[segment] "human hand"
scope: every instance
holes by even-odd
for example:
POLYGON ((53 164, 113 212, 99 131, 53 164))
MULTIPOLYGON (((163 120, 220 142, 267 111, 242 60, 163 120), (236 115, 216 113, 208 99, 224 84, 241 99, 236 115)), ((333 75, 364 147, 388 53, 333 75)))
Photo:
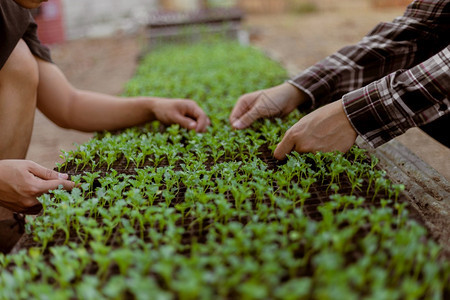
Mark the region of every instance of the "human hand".
POLYGON ((204 112, 195 101, 182 99, 171 99, 157 98, 152 101, 152 109, 154 116, 154 118, 166 125, 174 124, 178 124, 187 129, 194 130, 197 132, 205 132, 207 127, 210 125, 210 120, 204 112))
POLYGON ((39 201, 35 198, 51 190, 56 189, 61 185, 65 190, 70 190, 75 186, 74 182, 67 180, 69 175, 59 173, 41 166, 31 161, 25 160, 0 160, 0 205, 11 210, 16 212, 33 213, 37 213, 36 209, 31 209, 38 205, 40 211, 39 201))
POLYGON ((302 118, 293 126, 288 130, 282 140, 278 145, 274 152, 274 157, 280 160, 284 159, 289 152, 295 151, 300 153, 322 151, 322 152, 339 151, 344 152, 348 151, 355 142, 357 135, 345 113, 342 105, 342 101, 339 100, 318 109, 314 111, 302 118))
POLYGON ((233 109, 229 119, 234 129, 242 129, 249 126, 258 119, 269 117, 282 117, 287 115, 295 109, 300 104, 305 101, 305 97, 304 93, 294 86, 288 83, 283 83, 283 84, 267 89, 253 92, 241 96, 233 109))

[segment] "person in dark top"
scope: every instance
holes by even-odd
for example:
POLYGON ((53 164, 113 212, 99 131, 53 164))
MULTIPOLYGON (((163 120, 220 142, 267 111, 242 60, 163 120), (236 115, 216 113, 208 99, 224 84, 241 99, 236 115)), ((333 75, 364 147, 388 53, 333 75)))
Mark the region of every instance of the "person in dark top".
POLYGON ((52 121, 62 127, 88 132, 106 130, 113 130, 136 125, 157 119, 164 124, 179 124, 183 127, 201 132, 205 131, 210 121, 201 108, 193 100, 175 99, 171 100, 152 97, 123 98, 76 89, 67 80, 59 68, 52 62, 49 50, 40 43, 36 35, 37 26, 32 17, 29 9, 36 8, 45 0, 0 0, 0 178, 0 206, 16 212, 22 212, 38 204, 36 197, 61 185, 68 190, 74 188, 74 183, 70 181, 67 174, 62 174, 43 167, 31 161, 24 160, 29 144, 32 131, 35 109, 37 108, 52 121))

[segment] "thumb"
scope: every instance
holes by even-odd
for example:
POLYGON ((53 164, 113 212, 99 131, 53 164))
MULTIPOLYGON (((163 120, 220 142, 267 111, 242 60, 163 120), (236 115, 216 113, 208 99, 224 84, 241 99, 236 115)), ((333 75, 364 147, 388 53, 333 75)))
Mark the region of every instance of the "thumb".
POLYGON ((254 108, 253 108, 232 123, 232 127, 236 129, 243 129, 248 127, 249 126, 260 117, 258 114, 256 109, 254 108))

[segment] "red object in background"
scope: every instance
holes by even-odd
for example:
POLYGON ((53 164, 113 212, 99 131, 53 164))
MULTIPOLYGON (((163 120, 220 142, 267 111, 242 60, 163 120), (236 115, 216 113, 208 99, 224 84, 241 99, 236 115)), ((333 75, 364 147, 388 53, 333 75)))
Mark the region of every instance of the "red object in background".
POLYGON ((38 27, 37 33, 40 40, 43 44, 52 44, 61 43, 65 41, 65 37, 63 17, 62 6, 62 0, 48 0, 47 2, 43 2, 37 12, 34 13, 34 17, 38 27))

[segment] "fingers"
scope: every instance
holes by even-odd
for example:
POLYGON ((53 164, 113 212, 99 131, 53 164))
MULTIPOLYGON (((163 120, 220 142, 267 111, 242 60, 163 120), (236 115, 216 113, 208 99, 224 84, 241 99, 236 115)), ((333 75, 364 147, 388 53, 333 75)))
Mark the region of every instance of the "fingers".
POLYGON ((8 208, 14 211, 28 213, 32 214, 40 210, 40 203, 36 198, 43 194, 60 187, 66 190, 71 190, 75 186, 74 182, 67 180, 68 174, 61 174, 52 170, 43 167, 33 162, 24 160, 0 160, 0 205, 8 208))
POLYGON ((197 127, 195 128, 196 132, 205 132, 207 127, 211 124, 210 120, 207 116, 204 120, 199 120, 197 123, 197 127))
POLYGON ((45 180, 60 179, 64 180, 68 179, 68 175, 67 174, 59 173, 50 169, 43 167, 36 163, 32 162, 30 162, 30 164, 29 171, 34 175, 40 178, 45 180))
POLYGON ((234 107, 231 113, 229 118, 230 122, 234 128, 239 129, 244 128, 250 125, 253 121, 249 123, 242 123, 244 122, 248 122, 252 119, 247 116, 243 122, 241 118, 249 112, 252 108, 257 98, 258 92, 255 92, 241 96, 238 101, 234 107))
POLYGON ((195 129, 197 133, 198 132, 205 132, 207 127, 211 124, 209 119, 201 108, 194 102, 192 106, 191 104, 189 107, 188 115, 196 120, 197 125, 193 128, 189 128, 191 129, 195 129))
POLYGON ((283 160, 285 159, 287 154, 291 153, 295 148, 295 139, 293 139, 289 131, 290 130, 288 130, 282 140, 277 146, 274 152, 274 157, 279 160, 283 160))
POLYGON ((69 180, 67 180, 69 176, 65 174, 54 171, 41 166, 33 162, 31 162, 29 169, 30 173, 36 176, 37 181, 35 183, 35 194, 38 196, 51 190, 59 188, 61 186, 66 190, 72 190, 75 185, 75 183, 69 180))
POLYGON ((261 117, 258 113, 256 109, 252 108, 239 119, 232 123, 232 127, 235 129, 243 129, 248 127, 255 121, 261 117))
POLYGON ((184 101, 183 104, 185 105, 184 109, 180 112, 174 115, 174 121, 179 124, 183 127, 187 129, 194 130, 197 132, 205 132, 207 127, 210 125, 210 120, 201 108, 193 101, 184 101))
POLYGON ((191 118, 188 117, 180 114, 177 114, 173 116, 173 119, 174 123, 178 124, 182 127, 191 130, 195 130, 197 127, 197 122, 191 118))
POLYGON ((75 187, 75 183, 71 181, 67 180, 44 180, 40 182, 38 191, 39 195, 43 194, 51 190, 53 190, 57 189, 61 187, 65 190, 70 191, 75 187))
POLYGON ((284 115, 286 97, 282 95, 277 94, 279 87, 275 87, 265 90, 261 90, 245 95, 240 98, 231 115, 230 116, 230 121, 234 129, 241 129, 249 127, 253 122, 261 118, 268 117, 280 117, 284 115))

